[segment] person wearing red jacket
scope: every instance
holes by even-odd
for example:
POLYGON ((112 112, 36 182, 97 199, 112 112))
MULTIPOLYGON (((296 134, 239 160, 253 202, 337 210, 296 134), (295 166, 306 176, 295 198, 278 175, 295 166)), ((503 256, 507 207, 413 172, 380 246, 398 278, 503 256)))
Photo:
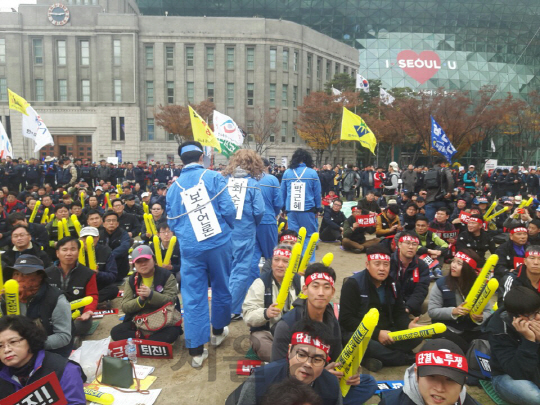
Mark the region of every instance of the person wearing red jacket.
POLYGON ((5 207, 7 214, 9 214, 13 212, 19 212, 24 211, 25 207, 26 208, 25 204, 21 201, 17 200, 17 193, 15 192, 9 192, 7 196, 6 201, 5 207))
POLYGON ((96 278, 96 272, 78 262, 78 258, 80 246, 78 239, 75 237, 66 237, 57 242, 56 249, 56 253, 58 260, 50 267, 44 270, 49 278, 49 284, 61 290, 64 294, 69 302, 88 297, 92 297, 93 301, 88 305, 80 309, 81 315, 75 320, 73 336, 81 336, 87 334, 92 325, 92 315, 96 310, 98 302, 98 292, 96 278))

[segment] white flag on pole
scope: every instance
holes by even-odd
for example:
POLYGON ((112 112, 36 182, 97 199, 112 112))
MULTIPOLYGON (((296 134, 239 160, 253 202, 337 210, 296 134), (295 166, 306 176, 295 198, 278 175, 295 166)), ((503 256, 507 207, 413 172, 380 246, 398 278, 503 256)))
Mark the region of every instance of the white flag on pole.
POLYGON ((1 122, 0 123, 0 159, 2 159, 8 157, 13 157, 13 153, 11 143, 5 130, 1 122))
POLYGON ((493 139, 491 139, 491 148, 493 152, 496 152, 496 149, 493 139))
POLYGON ((213 116, 214 130, 214 134, 218 140, 222 139, 233 143, 238 146, 242 146, 244 142, 244 137, 241 131, 238 126, 232 118, 215 110, 214 111, 213 116))
POLYGON ((390 105, 395 101, 395 97, 394 97, 384 89, 385 88, 380 87, 380 96, 381 102, 385 104, 386 105, 390 105))
POLYGON ((369 81, 362 76, 363 75, 357 74, 356 79, 356 89, 360 89, 367 93, 369 93, 369 81))
POLYGON ((23 136, 27 137, 34 140, 35 144, 34 152, 37 152, 45 146, 50 145, 54 146, 54 141, 47 127, 41 118, 34 109, 29 105, 26 110, 28 115, 22 115, 22 126, 23 136))
MULTIPOLYGON (((331 91, 332 89, 332 94, 335 96, 341 96, 343 92, 337 89, 335 89, 332 85, 331 91)), ((348 101, 346 98, 340 97, 333 101, 336 102, 342 102, 348 103, 348 101)))

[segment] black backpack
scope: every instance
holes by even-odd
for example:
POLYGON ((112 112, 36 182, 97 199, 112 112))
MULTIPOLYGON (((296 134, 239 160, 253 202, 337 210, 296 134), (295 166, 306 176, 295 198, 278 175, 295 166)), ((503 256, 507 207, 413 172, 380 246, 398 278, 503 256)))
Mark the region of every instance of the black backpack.
POLYGON ((438 169, 432 168, 428 170, 429 171, 425 174, 424 181, 424 186, 426 190, 433 189, 437 189, 441 187, 442 185, 441 177, 441 173, 442 169, 438 169))

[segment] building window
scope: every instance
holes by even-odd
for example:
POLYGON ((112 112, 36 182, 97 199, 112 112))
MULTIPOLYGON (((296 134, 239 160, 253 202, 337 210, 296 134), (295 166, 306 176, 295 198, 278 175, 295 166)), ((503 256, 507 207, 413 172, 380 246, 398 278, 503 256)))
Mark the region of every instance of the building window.
POLYGON ((89 41, 87 40, 82 40, 84 41, 80 41, 80 52, 81 58, 80 62, 82 66, 88 66, 90 63, 90 56, 89 41))
POLYGON ((146 84, 146 99, 147 105, 154 105, 154 82, 152 81, 147 81, 146 84))
POLYGON ((121 40, 117 39, 113 40, 113 61, 115 66, 120 66, 121 64, 121 40))
POLYGON ((230 107, 234 107, 235 102, 234 101, 234 83, 227 83, 227 106, 230 107))
POLYGON ((6 62, 6 51, 5 40, 4 38, 0 38, 0 63, 2 63, 2 64, 6 62))
POLYGON ((289 65, 289 50, 286 49, 284 50, 283 51, 282 57, 283 61, 283 69, 284 71, 288 71, 289 65))
POLYGON ((193 104, 194 102, 194 82, 187 82, 187 97, 188 103, 193 104))
POLYGON ((269 137, 269 141, 270 143, 274 143, 275 141, 275 135, 273 132, 269 137))
POLYGON ((57 41, 57 65, 62 66, 66 65, 66 41, 64 40, 61 40, 57 41))
POLYGON ((170 104, 174 104, 174 96, 175 92, 174 83, 175 82, 169 81, 167 83, 167 103, 170 104))
POLYGON ((331 63, 332 62, 328 61, 326 63, 326 80, 330 80, 331 78, 331 63))
POLYGON ((319 57, 317 60, 316 71, 316 75, 318 79, 321 79, 321 73, 322 75, 321 69, 322 61, 319 57))
POLYGON ((309 88, 306 89, 306 94, 309 95, 311 91, 311 89, 309 88))
POLYGON ((147 118, 147 136, 148 140, 154 140, 155 135, 154 128, 154 119, 152 118, 147 118))
POLYGON ((207 99, 211 101, 212 103, 214 100, 214 82, 207 82, 207 99))
POLYGON ((33 49, 34 63, 37 64, 43 64, 43 43, 42 39, 33 39, 33 49))
POLYGON ((123 141, 125 140, 125 119, 124 117, 120 117, 120 140, 123 141))
POLYGON ((112 141, 116 141, 117 136, 116 135, 116 129, 117 131, 116 124, 116 117, 111 117, 111 137, 112 141))
POLYGON ((193 67, 194 65, 194 48, 192 47, 186 47, 186 61, 187 67, 193 67))
POLYGON ((212 47, 207 47, 206 50, 206 57, 207 69, 214 69, 214 48, 212 47))
POLYGON ((276 91, 276 84, 270 84, 269 93, 270 96, 269 101, 269 106, 272 107, 270 108, 275 107, 276 91))
POLYGON ((345 66, 343 70, 343 73, 348 74, 348 67, 345 66))
POLYGON ((247 48, 247 60, 246 58, 247 64, 247 69, 249 70, 253 70, 254 68, 255 49, 256 48, 247 48))
POLYGON ((0 101, 8 101, 7 80, 6 78, 0 78, 0 101))
POLYGON ((121 79, 115 79, 114 82, 114 101, 119 102, 123 101, 122 100, 122 83, 121 79))
POLYGON ((340 72, 340 64, 338 63, 336 63, 335 70, 335 74, 341 73, 340 72))
POLYGON ((287 84, 283 84, 282 87, 282 107, 287 107, 288 105, 288 86, 287 84))
POLYGON ((90 80, 86 79, 82 80, 81 81, 81 100, 84 102, 89 102, 91 93, 90 90, 90 80))
POLYGON ((35 82, 35 100, 38 101, 44 101, 44 83, 43 79, 36 79, 35 82))
POLYGON ((277 49, 270 49, 270 69, 276 69, 277 49))
POLYGON ((295 107, 297 106, 298 92, 298 86, 293 86, 293 107, 295 107))
POLYGON ((299 54, 297 51, 295 51, 293 57, 293 70, 294 72, 298 72, 299 54))
POLYGON ((296 124, 297 123, 293 123, 293 133, 291 139, 291 143, 295 143, 296 142, 297 132, 295 128, 296 124))
POLYGON ((248 137, 248 141, 253 141, 254 139, 253 133, 254 131, 254 121, 247 121, 246 126, 248 137))
MULTIPOLYGON (((168 141, 174 141, 175 139, 175 135, 172 133, 167 133, 167 137, 168 141)), ((167 160, 169 161, 173 161, 175 159, 173 158, 169 158, 169 156, 168 154, 167 160)))
POLYGON ((234 69, 235 55, 235 48, 227 48, 227 69, 234 69))
POLYGON ((308 76, 311 75, 312 63, 312 57, 313 56, 309 55, 307 57, 307 64, 306 71, 308 76))
POLYGON ((248 83, 247 86, 247 105, 249 106, 253 106, 254 104, 254 84, 252 83, 248 83))
POLYGON ((281 141, 282 143, 286 143, 287 141, 288 130, 288 126, 287 122, 282 122, 281 129, 281 141))
POLYGON ((153 67, 154 65, 154 48, 152 45, 148 45, 146 46, 145 47, 145 53, 146 67, 149 68, 153 67))
POLYGON ((67 80, 65 79, 59 79, 58 82, 58 89, 59 101, 63 102, 67 101, 67 80))
POLYGON ((174 65, 174 46, 166 46, 166 67, 173 67, 174 65))

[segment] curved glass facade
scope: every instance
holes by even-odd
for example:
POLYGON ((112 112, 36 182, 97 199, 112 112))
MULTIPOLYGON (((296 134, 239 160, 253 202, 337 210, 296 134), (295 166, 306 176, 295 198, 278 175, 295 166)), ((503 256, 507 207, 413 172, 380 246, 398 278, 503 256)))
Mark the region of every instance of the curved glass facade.
POLYGON ((359 72, 368 79, 381 79, 385 88, 410 87, 415 90, 443 88, 477 91, 482 85, 495 85, 499 93, 525 94, 540 87, 540 0, 534 0, 445 0, 205 0, 137 0, 141 13, 155 15, 212 16, 259 17, 292 20, 360 49, 359 72))

